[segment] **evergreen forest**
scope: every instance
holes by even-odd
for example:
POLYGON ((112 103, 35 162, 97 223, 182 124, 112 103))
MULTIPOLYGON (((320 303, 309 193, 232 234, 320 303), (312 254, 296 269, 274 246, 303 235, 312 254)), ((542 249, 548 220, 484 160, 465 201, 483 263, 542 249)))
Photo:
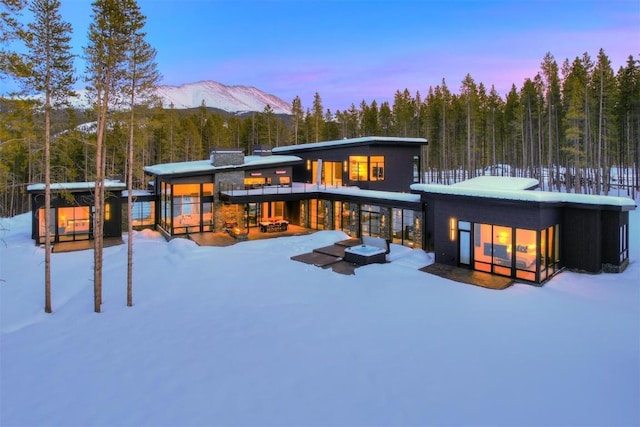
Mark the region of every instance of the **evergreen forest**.
MULTIPOLYGON (((540 180, 542 188, 593 194, 607 194, 614 187, 619 189, 619 194, 634 197, 639 189, 640 93, 640 61, 629 54, 625 65, 614 71, 605 52, 601 49, 593 58, 588 52, 559 63, 550 52, 541 59, 539 72, 522 82, 515 82, 508 93, 500 94, 489 84, 478 82, 468 73, 457 86, 444 81, 422 93, 398 88, 392 102, 356 101, 345 111, 331 111, 323 107, 321 95, 316 93, 311 107, 302 105, 299 97, 293 98, 291 115, 276 115, 268 105, 262 112, 236 115, 205 106, 188 110, 164 108, 159 100, 147 99, 130 108, 109 108, 104 131, 104 176, 125 179, 129 138, 133 136, 132 182, 134 188, 146 188, 143 166, 161 163, 208 159, 211 148, 220 147, 239 147, 249 154, 255 144, 278 146, 373 135, 428 138, 428 145, 422 155, 426 181, 446 184, 481 174, 501 174, 534 177, 540 180)), ((36 99, 6 95, 0 98, 0 216, 11 216, 28 211, 27 184, 44 182, 45 161, 44 146, 45 106, 36 99)), ((98 109, 80 110, 61 104, 51 111, 50 182, 91 181, 96 180, 96 149, 98 109)), ((19 72, 2 66, 0 78, 19 78, 19 72)), ((126 98, 127 92, 123 89, 113 99, 126 98)), ((6 8, 12 0, 4 0, 6 8)))

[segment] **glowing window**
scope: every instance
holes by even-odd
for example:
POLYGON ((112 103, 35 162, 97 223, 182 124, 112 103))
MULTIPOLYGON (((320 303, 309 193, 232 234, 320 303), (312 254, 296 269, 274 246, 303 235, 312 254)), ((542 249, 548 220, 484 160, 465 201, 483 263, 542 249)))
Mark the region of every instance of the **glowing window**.
POLYGON ((379 181, 384 180, 384 156, 370 156, 370 181, 379 181))
POLYGON ((536 271, 536 260, 538 256, 538 253, 536 245, 536 236, 537 234, 535 230, 516 229, 516 243, 513 252, 515 255, 516 268, 534 272, 536 271))
POLYGON ((206 183, 202 185, 202 195, 205 196, 212 196, 214 192, 214 187, 213 183, 206 183))
POLYGON ((368 164, 367 160, 367 156, 349 156, 350 172, 350 180, 355 181, 367 181, 368 179, 367 168, 368 164))

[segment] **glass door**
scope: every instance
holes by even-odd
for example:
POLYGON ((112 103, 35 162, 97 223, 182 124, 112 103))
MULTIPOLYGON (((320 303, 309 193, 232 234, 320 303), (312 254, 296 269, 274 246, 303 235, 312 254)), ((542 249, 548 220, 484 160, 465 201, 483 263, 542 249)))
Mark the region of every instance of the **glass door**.
POLYGON ((471 226, 470 222, 462 221, 458 221, 459 245, 459 264, 467 267, 471 265, 471 226))

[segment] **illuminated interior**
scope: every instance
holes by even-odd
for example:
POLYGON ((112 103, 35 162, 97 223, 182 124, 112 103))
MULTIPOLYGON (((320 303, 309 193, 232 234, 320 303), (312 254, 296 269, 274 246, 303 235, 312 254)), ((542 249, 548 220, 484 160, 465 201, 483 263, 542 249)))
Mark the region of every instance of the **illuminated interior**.
MULTIPOLYGON (((91 231, 90 206, 81 206, 79 207, 66 207, 54 208, 50 210, 50 233, 53 239, 57 235, 57 240, 62 241, 85 240, 89 239, 91 231)), ((44 242, 45 236, 45 208, 40 208, 38 214, 40 242, 44 242)), ((105 219, 109 213, 106 209, 109 205, 105 204, 105 219)))
POLYGON ((371 156, 369 160, 370 160, 370 181, 380 181, 384 180, 384 156, 371 156))
POLYGON ((473 243, 473 269, 530 281, 540 281, 545 279, 557 270, 559 262, 559 252, 557 234, 557 225, 540 231, 500 226, 496 225, 475 223, 473 227, 474 232, 473 243))
MULTIPOLYGON (((40 243, 44 243, 46 238, 45 233, 45 209, 41 207, 38 211, 38 215, 39 229, 38 233, 40 241, 40 243)), ((50 209, 50 235, 52 240, 55 236, 56 232, 56 222, 55 218, 56 214, 56 209, 50 209)))
POLYGON ((368 181, 368 160, 367 156, 350 156, 349 159, 349 179, 352 181, 368 181))
MULTIPOLYGON (((343 167, 341 162, 323 161, 322 163, 321 180, 321 184, 326 185, 337 186, 341 186, 343 181, 342 176, 342 171, 343 167)), ((318 161, 314 160, 312 163, 311 171, 312 171, 311 177, 311 181, 315 183, 317 179, 318 167, 318 161)), ((282 184, 282 178, 281 181, 282 184)))
POLYGON ((385 176, 384 156, 349 156, 349 179, 352 181, 380 181, 384 180, 385 176))
POLYGON ((407 209, 393 208, 391 217, 392 237, 392 242, 397 244, 406 245, 410 247, 419 247, 419 242, 415 241, 414 229, 415 216, 414 211, 407 209))
POLYGON ((213 201, 214 185, 210 183, 201 184, 197 183, 181 184, 171 184, 163 182, 161 185, 161 225, 166 230, 172 230, 172 234, 181 234, 193 232, 208 231, 213 230, 213 201))
POLYGON ((265 177, 245 177, 244 179, 244 183, 245 189, 258 188, 264 186, 266 181, 265 182, 265 177))

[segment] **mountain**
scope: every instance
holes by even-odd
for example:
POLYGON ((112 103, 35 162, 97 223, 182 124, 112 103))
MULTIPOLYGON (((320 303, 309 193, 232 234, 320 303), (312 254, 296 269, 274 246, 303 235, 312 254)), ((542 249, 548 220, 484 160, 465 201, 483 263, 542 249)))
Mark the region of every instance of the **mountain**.
MULTIPOLYGON (((185 84, 178 86, 163 85, 157 87, 156 94, 162 101, 164 107, 168 108, 185 109, 198 108, 204 103, 206 107, 225 111, 229 113, 238 114, 250 112, 263 112, 266 106, 270 105, 275 114, 291 115, 291 105, 274 95, 268 94, 254 87, 238 85, 228 86, 212 81, 201 81, 201 82, 185 84)), ((88 109, 91 104, 86 90, 76 90, 77 95, 69 99, 71 105, 76 108, 83 109, 88 109)), ((42 100, 44 95, 27 96, 28 99, 42 100)))
POLYGON ((228 86, 212 81, 201 81, 201 82, 185 84, 180 86, 170 86, 166 85, 157 87, 157 95, 163 100, 163 104, 167 109, 172 104, 176 109, 196 108, 201 106, 203 102, 208 107, 216 108, 233 113, 239 113, 251 111, 263 112, 266 105, 270 105, 275 114, 291 114, 291 105, 276 96, 266 93, 254 87, 242 86, 243 85, 228 86))

